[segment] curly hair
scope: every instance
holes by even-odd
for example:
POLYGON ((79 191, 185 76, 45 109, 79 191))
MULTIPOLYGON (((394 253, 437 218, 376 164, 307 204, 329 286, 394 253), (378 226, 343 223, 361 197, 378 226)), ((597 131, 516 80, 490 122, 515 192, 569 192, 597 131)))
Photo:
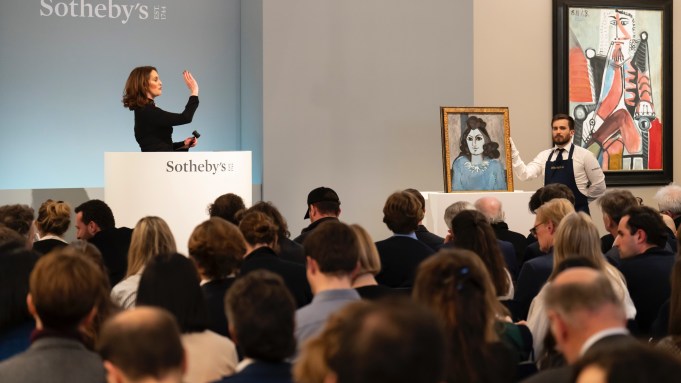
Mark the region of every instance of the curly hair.
POLYGON ((34 218, 34 209, 26 205, 14 204, 12 205, 8 205, 0 206, 0 223, 17 232, 23 236, 27 236, 29 234, 34 218))
POLYGON ((486 123, 480 117, 472 116, 467 119, 466 123, 467 127, 462 132, 460 139, 460 144, 459 148, 461 152, 460 156, 465 156, 470 162, 471 158, 471 153, 468 147, 467 141, 467 137, 472 130, 478 130, 483 134, 485 142, 483 146, 483 156, 492 159, 500 158, 499 144, 491 140, 491 138, 486 128, 486 123))
POLYGON ((246 251, 244 238, 238 228, 233 224, 219 217, 213 217, 197 226, 192 233, 189 239, 188 245, 189 255, 206 276, 214 280, 224 278, 228 276, 236 271, 246 251))

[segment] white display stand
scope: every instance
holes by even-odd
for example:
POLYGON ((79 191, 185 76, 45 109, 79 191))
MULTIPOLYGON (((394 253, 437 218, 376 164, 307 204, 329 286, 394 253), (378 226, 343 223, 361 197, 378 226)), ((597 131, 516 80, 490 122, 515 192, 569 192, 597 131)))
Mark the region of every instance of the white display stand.
POLYGON ((461 201, 466 201, 473 203, 480 198, 488 196, 493 196, 500 200, 506 217, 505 221, 508 225, 510 230, 515 231, 524 235, 529 234, 529 229, 533 226, 535 217, 529 210, 528 203, 534 192, 513 191, 515 192, 507 192, 489 193, 490 192, 467 193, 421 192, 426 200, 426 216, 424 219, 424 225, 432 232, 443 237, 447 235, 448 229, 444 220, 444 213, 447 207, 456 202, 461 201))
POLYGON ((219 196, 226 193, 233 193, 242 197, 246 206, 250 206, 252 202, 252 160, 250 151, 238 152, 201 152, 105 153, 105 201, 113 211, 117 227, 124 226, 134 228, 139 219, 146 216, 159 216, 167 222, 174 235, 178 251, 187 255, 187 245, 190 234, 196 226, 208 218, 207 207, 219 196))

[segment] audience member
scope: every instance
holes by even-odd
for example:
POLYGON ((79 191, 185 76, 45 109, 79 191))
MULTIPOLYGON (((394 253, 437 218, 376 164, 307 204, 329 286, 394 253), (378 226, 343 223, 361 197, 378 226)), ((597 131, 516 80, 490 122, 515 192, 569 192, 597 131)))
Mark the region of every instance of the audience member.
POLYGON ((520 271, 517 284, 517 291, 514 298, 513 313, 515 319, 525 319, 527 315, 532 300, 539 292, 544 284, 548 279, 553 269, 553 245, 555 232, 561 220, 567 215, 574 212, 574 207, 569 201, 563 198, 559 198, 547 202, 536 210, 535 224, 530 230, 531 234, 538 238, 537 243, 542 252, 546 254, 524 263, 520 271))
POLYGON ((306 237, 317 227, 323 222, 332 221, 337 221, 341 212, 340 205, 341 203, 336 192, 330 188, 324 187, 319 187, 309 192, 307 199, 307 208, 304 219, 310 219, 310 225, 303 229, 300 235, 293 240, 302 245, 306 237))
POLYGON ((552 382, 550 383, 571 382, 572 366, 582 357, 603 348, 635 344, 636 340, 627 333, 626 326, 626 315, 620 299, 607 277, 597 270, 581 267, 575 267, 561 272, 547 288, 544 298, 544 302, 550 323, 550 328, 558 346, 569 365, 542 371, 525 381, 531 383, 552 382))
POLYGON ((263 213, 253 210, 242 217, 239 227, 245 239, 246 251, 240 270, 242 276, 254 270, 265 269, 274 272, 282 277, 297 303, 297 307, 301 307, 311 302, 312 294, 306 276, 305 269, 302 265, 280 259, 273 249, 277 243, 277 228, 271 219, 263 213))
MULTIPOLYGON (((496 297, 496 290, 486 266, 475 253, 467 250, 442 250, 421 264, 417 276, 413 294, 414 299, 432 310, 444 324, 447 349, 446 382, 514 382, 515 369, 519 356, 512 353, 510 348, 503 344, 500 339, 498 318, 503 316, 505 310, 496 297)), ((527 344, 528 356, 531 345, 527 344)))
POLYGON ((650 334, 651 325, 663 303, 670 297, 670 276, 674 261, 674 254, 664 248, 667 238, 665 226, 659 213, 651 208, 643 206, 634 206, 624 212, 618 226, 618 234, 613 245, 619 249, 621 260, 620 269, 626 280, 629 291, 637 310, 636 321, 640 335, 646 336, 650 334))
POLYGON ((677 259, 674 263, 671 280, 671 295, 669 300, 664 303, 660 310, 657 318, 652 327, 651 334, 654 339, 662 339, 658 342, 658 346, 678 356, 681 356, 681 260, 677 255, 677 259))
POLYGON ((38 215, 35 223, 38 234, 39 240, 33 243, 33 249, 40 254, 46 254, 56 248, 66 246, 67 242, 64 240, 63 235, 68 229, 71 221, 71 208, 68 203, 61 201, 54 201, 49 199, 39 206, 38 215))
POLYGON ((230 320, 230 331, 245 356, 245 361, 239 367, 236 374, 221 381, 235 383, 291 383, 291 365, 285 360, 295 352, 296 347, 294 335, 295 304, 293 298, 287 290, 281 277, 266 270, 256 270, 240 278, 228 292, 225 301, 226 312, 230 320))
MULTIPOLYGON (((539 207, 553 199, 562 198, 567 199, 574 207, 575 199, 573 192, 566 186, 562 184, 549 184, 539 189, 532 195, 528 204, 529 209, 532 214, 536 214, 536 211, 539 207)), ((522 262, 523 263, 527 261, 546 254, 547 253, 541 251, 535 235, 530 233, 527 238, 528 244, 522 262)))
POLYGON ((235 225, 239 224, 237 216, 240 212, 246 209, 242 197, 232 193, 228 193, 220 196, 208 207, 209 217, 219 217, 235 225))
POLYGON ((93 244, 100 250, 109 273, 109 279, 112 286, 114 286, 122 280, 126 275, 126 270, 128 267, 128 253, 131 243, 132 229, 125 227, 116 228, 114 216, 109 206, 105 202, 95 199, 83 203, 75 208, 76 218, 75 222, 76 232, 76 238, 86 240, 93 244))
POLYGON ((442 382, 445 368, 445 335, 439 323, 430 311, 404 298, 404 300, 388 301, 362 305, 361 309, 350 320, 340 321, 337 332, 338 345, 325 356, 326 362, 330 371, 323 382, 332 383, 414 383, 431 383, 442 382))
POLYGON ((27 302, 28 308, 36 322, 36 331, 32 336, 32 344, 28 350, 0 363, 0 382, 105 382, 105 375, 100 356, 86 349, 80 339, 79 329, 90 322, 96 313, 99 285, 103 279, 100 269, 90 260, 57 252, 53 252, 39 259, 30 275, 30 286, 27 302))
MULTIPOLYGON (((433 249, 433 251, 437 251, 444 242, 444 238, 437 235, 428 231, 426 227, 422 223, 423 217, 419 222, 415 233, 418 239, 433 249)), ((417 198, 420 204, 424 217, 426 213, 425 204, 425 199, 422 194, 418 190, 411 188, 404 190, 417 198)))
POLYGON ((383 208, 383 221, 394 234, 390 237, 384 240, 376 242, 376 247, 379 253, 382 269, 375 277, 379 284, 394 288, 399 287, 407 288, 412 287, 417 267, 420 263, 434 252, 429 246, 418 240, 415 234, 418 224, 423 218, 423 211, 417 198, 408 192, 398 191, 389 196, 383 208))
POLYGON ((502 207, 502 203, 498 198, 491 197, 483 197, 477 200, 474 204, 476 209, 485 215, 493 229, 497 239, 511 243, 515 252, 517 264, 520 265, 527 246, 527 240, 525 236, 519 233, 510 230, 508 225, 505 221, 505 213, 502 207))
POLYGON ((354 223, 351 227, 357 237, 358 241, 359 249, 358 253, 359 257, 359 269, 353 281, 352 286, 359 294, 364 299, 378 299, 382 297, 394 294, 394 290, 379 284, 374 277, 381 271, 381 263, 378 251, 370 235, 364 228, 354 223))
POLYGON ((452 221, 455 216, 461 212, 467 210, 476 210, 474 205, 467 201, 459 201, 450 205, 445 209, 444 216, 444 220, 448 229, 448 233, 446 238, 444 242, 448 243, 452 241, 452 221))
POLYGON ((8 205, 0 206, 0 223, 20 234, 24 239, 25 245, 27 249, 31 249, 35 239, 36 231, 34 223, 34 210, 27 205, 13 204, 15 205, 8 205))
POLYGON ((178 383, 183 382, 183 375, 186 369, 186 363, 184 351, 181 341, 179 328, 174 318, 164 310, 150 307, 140 307, 120 313, 107 322, 103 328, 97 348, 104 361, 104 367, 107 372, 109 382, 123 383, 148 382, 178 383))
POLYGON ((618 248, 613 246, 615 238, 617 235, 618 226, 624 211, 630 207, 639 205, 634 195, 629 190, 616 189, 606 190, 606 193, 599 198, 597 202, 601 208, 604 226, 608 233, 601 238, 601 248, 608 261, 618 267, 620 260, 618 248))
POLYGON ((234 373, 237 362, 237 355, 234 343, 226 337, 221 336, 207 329, 208 321, 204 299, 201 291, 198 273, 192 261, 178 253, 162 253, 151 259, 142 274, 137 295, 137 305, 142 306, 154 306, 168 310, 176 319, 182 333, 181 339, 186 353, 187 369, 183 381, 187 383, 214 381, 234 373))
POLYGON ((147 263, 156 256, 163 253, 171 253, 176 251, 176 245, 174 237, 167 224, 161 217, 149 216, 140 219, 136 225, 131 238, 127 264, 127 271, 124 279, 113 287, 111 294, 112 298, 116 304, 125 309, 133 307, 135 304, 139 282, 143 271, 147 263))
POLYGON ((317 334, 323 327, 329 315, 343 307, 347 303, 361 299, 358 293, 352 287, 352 281, 358 269, 358 252, 359 246, 357 237, 352 229, 347 225, 340 222, 325 222, 312 232, 306 239, 304 244, 307 261, 307 275, 314 297, 311 303, 297 310, 296 315, 296 336, 298 347, 302 346, 305 340, 317 334))
POLYGON ((26 240, 17 232, 5 226, 0 223, 0 308, 0 357, 0 361, 4 360, 27 349, 30 345, 30 335, 35 327, 35 323, 27 308, 26 297, 29 291, 29 276, 38 258, 37 254, 26 249, 26 240))
POLYGON ((270 202, 262 202, 262 201, 255 204, 245 212, 258 211, 264 213, 272 220, 277 228, 277 248, 273 249, 281 259, 292 262, 298 263, 305 266, 305 257, 302 245, 290 239, 290 234, 286 220, 284 218, 276 207, 270 202))
POLYGON ((219 217, 213 217, 197 226, 193 231, 189 239, 188 246, 189 255, 196 265, 202 282, 201 289, 205 298, 209 322, 208 329, 223 336, 229 336, 227 319, 224 310, 224 296, 235 280, 242 259, 246 251, 244 238, 237 226, 219 217))
POLYGON ((555 232, 554 239, 553 262, 553 270, 546 283, 532 301, 528 314, 527 323, 533 335, 535 357, 540 360, 544 351, 543 344, 548 331, 548 319, 544 305, 544 295, 550 283, 559 273, 559 267, 564 261, 577 258, 586 258, 595 268, 603 273, 610 282, 617 295, 624 306, 627 319, 634 319, 636 315, 636 309, 632 301, 622 274, 613 266, 605 260, 600 248, 600 241, 597 228, 586 213, 569 213, 562 219, 555 232))
POLYGON ((661 213, 670 217, 674 220, 675 231, 678 230, 681 225, 681 186, 673 184, 661 188, 657 191, 654 197, 655 201, 658 203, 658 207, 661 213))

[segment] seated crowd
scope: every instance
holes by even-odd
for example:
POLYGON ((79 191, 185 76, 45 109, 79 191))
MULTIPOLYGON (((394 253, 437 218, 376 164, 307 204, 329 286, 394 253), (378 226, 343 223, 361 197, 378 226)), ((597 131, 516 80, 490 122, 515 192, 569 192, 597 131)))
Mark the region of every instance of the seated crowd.
POLYGON ((46 200, 36 212, 27 205, 0 205, 0 382, 235 382, 296 383, 585 382, 673 382, 681 375, 681 263, 680 259, 681 186, 665 186, 655 194, 658 210, 644 205, 628 190, 609 190, 598 200, 607 234, 601 237, 589 214, 575 212, 572 192, 561 184, 542 186, 530 199, 529 208, 536 217, 527 236, 509 229, 501 202, 490 195, 472 203, 461 201, 448 206, 443 217, 449 230, 444 238, 428 231, 423 224, 427 203, 416 189, 399 190, 386 198, 382 219, 393 235, 375 242, 361 225, 342 223, 339 195, 325 186, 309 192, 305 216, 311 223, 293 240, 285 219, 272 202, 259 202, 248 208, 237 194, 220 195, 208 208, 209 218, 195 227, 188 240, 188 255, 179 254, 171 229, 163 217, 143 216, 133 228, 116 227, 113 211, 101 200, 90 200, 72 209, 67 202, 46 200), (63 237, 70 226, 73 210, 77 240, 69 244, 63 237))

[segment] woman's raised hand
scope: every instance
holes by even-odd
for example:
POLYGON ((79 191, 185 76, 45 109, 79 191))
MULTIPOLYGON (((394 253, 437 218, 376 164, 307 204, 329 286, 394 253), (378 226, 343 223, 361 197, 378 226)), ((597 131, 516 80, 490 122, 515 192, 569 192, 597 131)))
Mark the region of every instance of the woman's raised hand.
POLYGON ((185 70, 183 73, 184 80, 191 93, 192 96, 198 96, 199 91, 199 87, 197 82, 189 71, 185 70))

